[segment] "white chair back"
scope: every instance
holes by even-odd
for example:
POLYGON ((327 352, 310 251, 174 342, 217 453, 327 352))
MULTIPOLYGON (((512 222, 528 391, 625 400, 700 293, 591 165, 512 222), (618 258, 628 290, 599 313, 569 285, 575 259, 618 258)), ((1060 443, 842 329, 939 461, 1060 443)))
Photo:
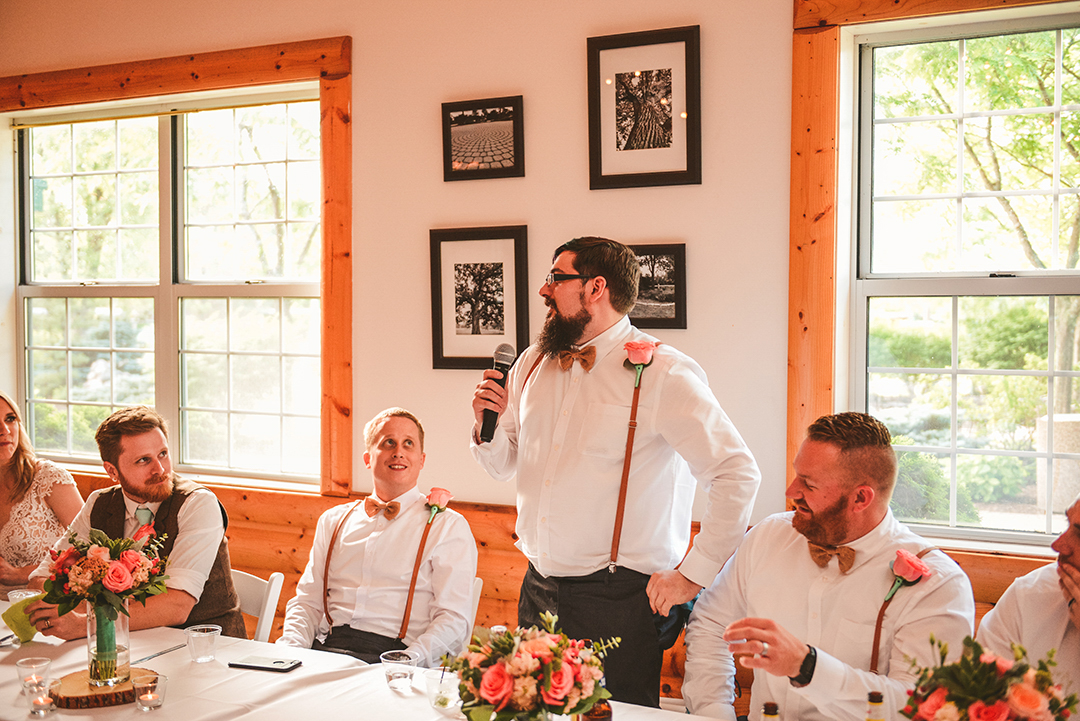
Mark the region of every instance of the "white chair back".
POLYGON ((273 572, 267 580, 240 570, 232 569, 233 584, 240 601, 241 612, 258 617, 258 621, 253 640, 267 642, 271 631, 284 578, 282 572, 273 572))

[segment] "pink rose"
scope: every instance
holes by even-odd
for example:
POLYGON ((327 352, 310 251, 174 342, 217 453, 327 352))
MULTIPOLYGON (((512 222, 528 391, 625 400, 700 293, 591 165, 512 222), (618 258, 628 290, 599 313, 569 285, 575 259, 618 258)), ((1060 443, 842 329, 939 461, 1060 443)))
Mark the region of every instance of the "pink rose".
POLYGON ((131 589, 133 581, 131 573, 122 561, 111 561, 108 570, 102 581, 102 585, 107 589, 115 593, 119 593, 131 589))
POLYGON ((484 673, 479 690, 480 697, 494 705, 496 711, 501 711, 509 701, 514 687, 514 681, 512 677, 507 671, 502 662, 491 665, 484 673))
POLYGON ((156 534, 151 524, 145 524, 136 530, 133 536, 133 540, 140 541, 156 534))
POLYGON ((446 489, 437 487, 433 487, 427 496, 427 505, 442 509, 446 507, 448 503, 453 497, 450 491, 446 489))
POLYGON ((983 701, 975 701, 968 709, 968 715, 969 721, 1007 721, 1009 714, 1009 707, 1004 701, 998 700, 992 705, 987 706, 983 701))
POLYGON ((943 687, 939 687, 918 705, 918 712, 916 718, 926 721, 932 721, 940 708, 945 704, 948 691, 943 687))
POLYGON ((902 578, 909 583, 914 583, 925 577, 931 576, 931 569, 919 558, 905 549, 899 549, 896 553, 896 558, 893 564, 893 573, 902 578))
POLYGON ((543 636, 524 641, 519 646, 520 651, 530 654, 533 657, 540 659, 544 662, 549 662, 554 658, 553 649, 554 645, 548 636, 543 636))
POLYGON ((110 552, 108 548, 97 545, 91 545, 86 553, 87 557, 107 562, 110 561, 110 552))
POLYGON ((653 352, 659 343, 655 342, 639 341, 632 341, 624 344, 624 348, 627 352, 630 363, 635 365, 640 364, 646 365, 652 362, 653 352))
POLYGON ((1012 660, 1004 658, 988 653, 983 653, 980 657, 980 663, 995 665, 999 678, 1007 672, 1013 667, 1014 663, 1012 660))
POLYGON ((559 670, 551 672, 550 679, 550 689, 542 691, 542 696, 545 703, 554 706, 559 705, 567 695, 574 685, 574 675, 571 669, 564 665, 559 670))
POLYGON ((128 571, 132 572, 141 565, 142 555, 136 551, 129 549, 124 551, 120 555, 119 562, 123 564, 128 571))
POLYGON ((1028 683, 1017 683, 1010 687, 1007 696, 1007 702, 1010 709, 1020 718, 1029 718, 1043 716, 1048 709, 1048 699, 1032 685, 1028 683))

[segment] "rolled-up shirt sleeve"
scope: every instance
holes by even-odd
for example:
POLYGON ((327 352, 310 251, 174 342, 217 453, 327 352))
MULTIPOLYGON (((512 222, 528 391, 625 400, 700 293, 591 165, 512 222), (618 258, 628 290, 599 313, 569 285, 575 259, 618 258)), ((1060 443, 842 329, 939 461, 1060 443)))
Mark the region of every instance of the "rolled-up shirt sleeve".
POLYGON ((177 519, 179 530, 166 564, 166 587, 186 592, 198 601, 211 571, 225 530, 221 510, 216 496, 208 490, 201 489, 192 493, 181 508, 177 519))

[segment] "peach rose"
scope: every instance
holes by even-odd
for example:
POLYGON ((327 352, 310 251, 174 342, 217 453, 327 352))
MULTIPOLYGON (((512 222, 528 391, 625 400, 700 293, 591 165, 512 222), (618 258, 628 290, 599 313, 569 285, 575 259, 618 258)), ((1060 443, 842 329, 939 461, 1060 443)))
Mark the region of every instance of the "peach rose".
POLYGON ((97 545, 91 545, 86 553, 86 557, 108 562, 111 560, 109 548, 97 545))
POLYGON ((132 586, 133 581, 131 573, 122 561, 112 561, 106 574, 102 580, 102 585, 107 589, 115 593, 118 593, 129 590, 132 586))
POLYGON ((525 641, 520 644, 519 650, 529 654, 534 657, 541 659, 545 662, 549 662, 554 658, 553 648, 553 644, 548 636, 543 636, 525 641))
POLYGON ((896 554, 896 558, 893 563, 893 573, 902 578, 909 583, 914 583, 925 577, 931 576, 931 569, 919 558, 905 549, 899 549, 896 554))
POLYGON ((140 566, 142 557, 141 554, 133 550, 129 549, 122 552, 118 560, 126 567, 129 572, 132 572, 140 566))
POLYGON ((1007 696, 1007 702, 1010 709, 1020 718, 1030 718, 1042 716, 1048 710, 1049 700, 1032 685, 1026 682, 1012 685, 1009 689, 1007 696))
POLYGON ((945 703, 948 690, 943 687, 939 687, 918 705, 918 713, 916 718, 926 721, 933 721, 938 711, 945 703))
POLYGON ((64 572, 71 568, 79 559, 79 553, 77 549, 70 546, 62 552, 56 555, 54 559, 54 570, 60 572, 64 572))
POLYGON ((509 701, 514 688, 514 681, 501 662, 492 665, 484 672, 479 690, 480 697, 494 705, 496 711, 501 711, 509 701))
POLYGON ((550 679, 550 689, 542 691, 542 696, 545 703, 554 706, 559 705, 567 695, 574 685, 574 675, 571 669, 564 665, 559 670, 551 672, 550 679))
POLYGON ((624 348, 627 352, 628 358, 631 364, 649 364, 652 360, 654 350, 660 344, 656 342, 638 341, 632 341, 624 344, 624 348))
POLYGON ((150 524, 145 524, 136 530, 132 538, 136 541, 141 541, 156 534, 152 525, 150 524))
POLYGON ((427 505, 438 507, 443 510, 452 498, 451 492, 446 489, 437 487, 433 487, 427 496, 427 505))
POLYGON ((982 701, 975 701, 968 709, 968 715, 969 721, 1006 721, 1009 715, 1009 707, 1004 701, 998 700, 992 705, 987 705, 982 701))

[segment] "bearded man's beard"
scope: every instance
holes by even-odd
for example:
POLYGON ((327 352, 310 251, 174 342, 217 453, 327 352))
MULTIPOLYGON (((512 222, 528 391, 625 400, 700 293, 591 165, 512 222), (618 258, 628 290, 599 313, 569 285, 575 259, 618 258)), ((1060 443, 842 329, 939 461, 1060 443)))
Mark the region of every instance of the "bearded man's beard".
MULTIPOLYGON (((556 307, 554 312, 550 313, 536 340, 536 345, 541 354, 553 355, 562 350, 570 350, 581 338, 592 317, 587 308, 582 308, 577 314, 568 317, 561 315, 556 307)), ((548 305, 553 307, 549 298, 548 305)))
POLYGON ((831 506, 812 514, 810 518, 805 518, 796 513, 792 519, 792 526, 810 541, 823 546, 835 546, 845 542, 849 529, 849 521, 848 510, 850 506, 850 499, 847 495, 839 497, 831 506))
POLYGON ((152 503, 161 502, 167 499, 173 492, 175 476, 170 472, 162 482, 162 474, 155 475, 143 486, 137 487, 126 478, 118 468, 118 479, 122 488, 131 496, 136 496, 142 498, 143 502, 152 503))

